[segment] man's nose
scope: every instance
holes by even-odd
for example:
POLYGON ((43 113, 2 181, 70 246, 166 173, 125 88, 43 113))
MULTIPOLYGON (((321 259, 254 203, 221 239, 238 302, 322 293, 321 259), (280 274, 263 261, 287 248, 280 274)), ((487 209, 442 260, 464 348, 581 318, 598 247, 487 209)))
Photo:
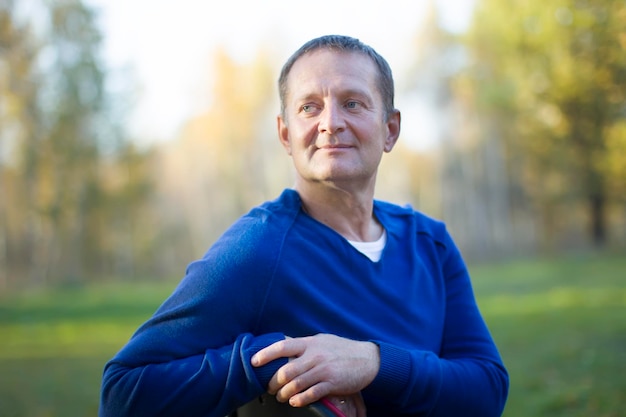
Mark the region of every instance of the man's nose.
POLYGON ((345 129, 345 121, 341 106, 330 104, 331 105, 326 105, 320 115, 320 118, 318 126, 318 130, 320 133, 324 133, 332 135, 344 129, 345 129))

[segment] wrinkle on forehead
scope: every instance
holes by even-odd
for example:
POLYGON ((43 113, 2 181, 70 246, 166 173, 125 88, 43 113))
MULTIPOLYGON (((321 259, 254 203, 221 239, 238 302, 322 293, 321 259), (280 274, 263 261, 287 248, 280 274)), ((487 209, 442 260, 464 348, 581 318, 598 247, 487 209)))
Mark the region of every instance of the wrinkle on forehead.
POLYGON ((301 100, 310 97, 321 97, 333 94, 347 95, 354 94, 363 97, 369 97, 373 102, 377 99, 382 102, 382 98, 377 85, 377 68, 368 56, 352 51, 341 51, 322 49, 305 54, 294 64, 288 79, 288 96, 291 96, 291 100, 301 100))

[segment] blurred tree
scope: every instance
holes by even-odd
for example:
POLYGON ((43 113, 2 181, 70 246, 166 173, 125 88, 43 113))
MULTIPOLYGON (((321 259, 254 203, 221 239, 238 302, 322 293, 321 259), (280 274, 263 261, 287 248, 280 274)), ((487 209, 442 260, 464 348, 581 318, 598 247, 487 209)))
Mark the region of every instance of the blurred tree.
POLYGON ((67 0, 51 3, 50 28, 46 45, 50 65, 46 70, 48 81, 41 101, 46 117, 46 130, 48 134, 44 149, 47 153, 45 168, 50 191, 49 198, 41 202, 43 212, 49 222, 52 239, 47 240, 55 247, 64 249, 55 256, 62 261, 64 275, 71 279, 79 279, 92 265, 83 264, 99 250, 97 240, 88 239, 88 218, 95 207, 89 200, 103 193, 100 179, 99 118, 103 111, 106 98, 104 94, 104 71, 98 55, 101 36, 96 26, 94 13, 79 1, 67 0))
POLYGON ((467 64, 467 53, 458 34, 449 32, 442 28, 436 3, 431 1, 429 12, 420 26, 413 54, 414 58, 408 89, 434 109, 433 114, 415 114, 409 116, 436 125, 434 133, 437 146, 431 153, 429 165, 422 156, 421 166, 431 166, 434 172, 428 172, 422 168, 420 173, 412 176, 414 196, 420 195, 420 207, 445 220, 466 256, 483 259, 506 254, 523 246, 530 246, 531 238, 519 232, 526 227, 525 219, 512 206, 510 196, 517 180, 508 173, 503 146, 500 140, 474 112, 472 103, 467 100, 464 92, 457 84, 457 79, 467 64), (419 178, 430 178, 425 181, 419 178))
POLYGON ((96 13, 78 0, 65 0, 52 2, 0 0, 0 174, 0 278, 5 277, 5 286, 10 285, 6 276, 31 278, 14 278, 20 285, 57 283, 82 280, 113 272, 133 273, 136 248, 146 244, 133 234, 129 223, 138 218, 150 218, 137 213, 148 199, 150 192, 146 154, 128 145, 123 131, 114 119, 115 107, 105 90, 106 71, 99 57, 101 35, 96 25, 96 13))
MULTIPOLYGON (((156 238, 159 227, 156 216, 158 211, 153 208, 154 183, 153 176, 157 178, 160 172, 153 167, 154 155, 152 150, 142 151, 131 143, 127 143, 117 151, 115 158, 103 158, 101 162, 102 169, 101 188, 92 188, 88 199, 90 216, 87 223, 88 240, 99 251, 90 251, 88 259, 91 265, 97 266, 100 271, 106 272, 116 277, 158 276, 160 271, 154 267, 154 259, 158 257, 157 251, 158 243, 156 238)), ((164 242, 167 246, 172 242, 164 242)))
POLYGON ((0 289, 6 288, 9 284, 11 260, 19 259, 22 252, 19 236, 25 235, 27 240, 34 241, 34 236, 28 234, 34 229, 25 227, 26 222, 23 214, 29 211, 27 192, 32 194, 37 173, 37 154, 41 120, 37 102, 39 90, 38 75, 36 68, 39 49, 29 23, 17 19, 17 7, 13 0, 1 0, 0 5, 0 289), (20 162, 15 162, 21 150, 23 155, 20 162))
POLYGON ((556 0, 548 3, 538 0, 481 0, 477 5, 473 26, 467 39, 467 45, 473 60, 471 70, 466 73, 474 103, 482 114, 488 115, 499 136, 505 138, 511 164, 522 172, 526 189, 542 209, 545 228, 548 232, 560 216, 556 209, 560 205, 570 211, 574 210, 576 201, 585 200, 590 239, 596 246, 606 243, 608 226, 607 211, 608 205, 617 201, 624 193, 615 192, 624 179, 624 171, 619 169, 625 151, 623 127, 626 113, 626 3, 622 0, 556 0))
POLYGON ((202 254, 211 242, 221 234, 229 224, 252 207, 266 199, 273 198, 280 189, 290 185, 290 161, 283 153, 276 134, 275 117, 279 110, 274 89, 273 70, 269 54, 262 50, 251 63, 238 63, 221 48, 211 58, 209 98, 210 104, 206 111, 187 122, 176 141, 165 145, 159 153, 159 191, 162 198, 159 203, 163 219, 167 220, 161 231, 164 240, 178 242, 167 246, 163 259, 175 259, 173 265, 178 265, 202 254))

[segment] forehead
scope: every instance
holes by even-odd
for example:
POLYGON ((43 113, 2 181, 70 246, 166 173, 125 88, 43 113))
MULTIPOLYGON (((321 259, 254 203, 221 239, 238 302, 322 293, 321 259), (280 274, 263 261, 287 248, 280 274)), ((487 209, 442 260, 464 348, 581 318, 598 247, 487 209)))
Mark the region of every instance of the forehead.
POLYGON ((347 90, 360 90, 369 91, 371 95, 378 94, 377 82, 378 78, 378 70, 372 59, 365 54, 353 51, 344 51, 333 49, 319 49, 307 53, 300 57, 294 64, 287 79, 288 95, 293 97, 302 94, 307 94, 321 91, 325 92, 347 90))

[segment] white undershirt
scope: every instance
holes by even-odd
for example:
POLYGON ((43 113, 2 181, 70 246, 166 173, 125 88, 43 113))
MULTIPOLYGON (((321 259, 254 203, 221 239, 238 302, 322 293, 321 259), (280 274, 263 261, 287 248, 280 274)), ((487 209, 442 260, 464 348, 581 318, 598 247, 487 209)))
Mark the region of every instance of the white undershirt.
POLYGON ((348 242, 360 252, 367 256, 371 261, 376 262, 380 260, 382 253, 386 243, 386 232, 384 229, 381 236, 378 240, 371 242, 361 242, 348 240, 348 242))

